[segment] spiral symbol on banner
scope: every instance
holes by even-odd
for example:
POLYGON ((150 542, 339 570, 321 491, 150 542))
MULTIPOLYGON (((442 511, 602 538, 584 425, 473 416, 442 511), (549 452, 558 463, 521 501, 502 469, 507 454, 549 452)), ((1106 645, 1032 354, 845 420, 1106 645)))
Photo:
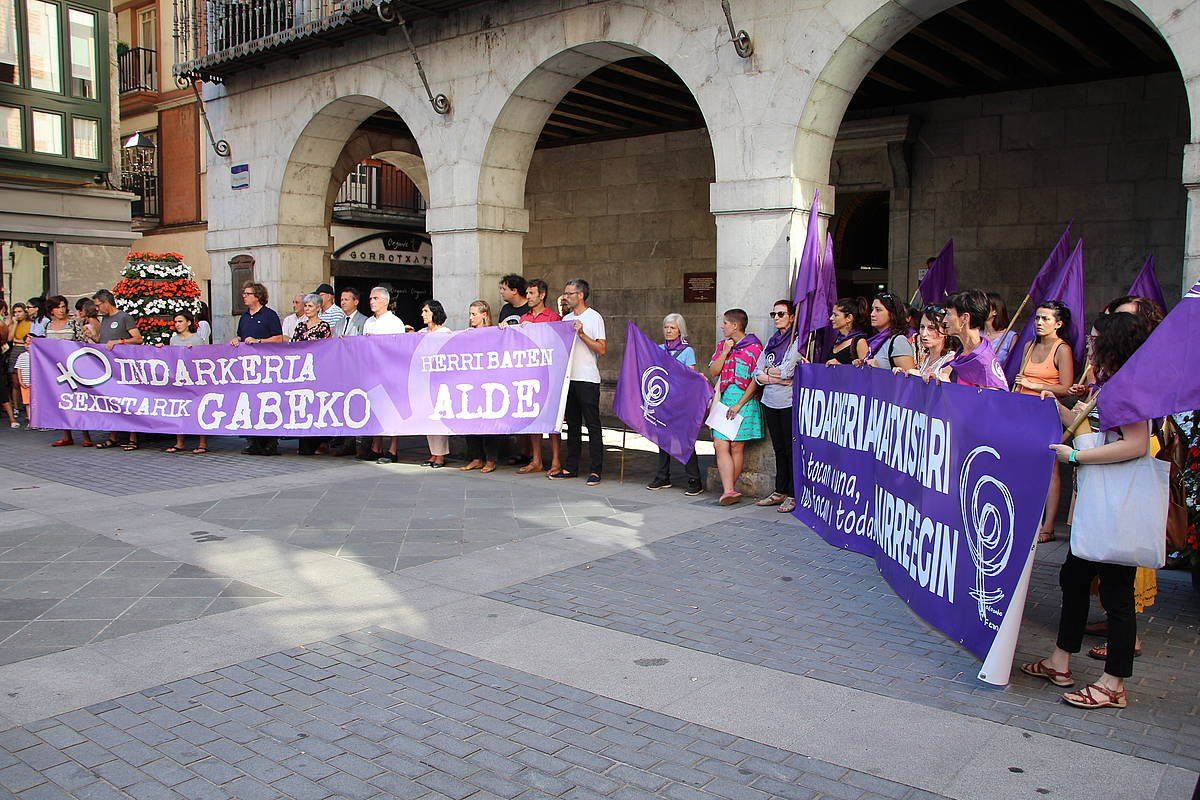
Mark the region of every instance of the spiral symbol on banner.
POLYGON ((976 457, 986 454, 999 462, 1000 456, 996 450, 987 446, 980 446, 971 451, 963 463, 959 484, 965 538, 976 569, 976 581, 970 594, 977 601, 980 621, 996 630, 999 626, 990 622, 987 617, 992 606, 1004 599, 1003 589, 988 588, 987 579, 1001 574, 1007 566, 1013 549, 1014 539, 1015 511, 1012 497, 1007 485, 990 474, 984 473, 973 477, 971 473, 976 457))
POLYGON ((655 417, 654 410, 664 402, 669 392, 670 388, 666 369, 660 366, 653 366, 646 369, 641 375, 641 391, 643 416, 650 423, 661 426, 666 425, 655 417))

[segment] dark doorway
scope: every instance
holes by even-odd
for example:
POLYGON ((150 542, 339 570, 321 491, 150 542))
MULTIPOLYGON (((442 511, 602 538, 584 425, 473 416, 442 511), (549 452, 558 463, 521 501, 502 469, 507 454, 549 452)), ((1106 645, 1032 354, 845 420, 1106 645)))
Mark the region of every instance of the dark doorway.
POLYGON ((886 190, 840 194, 838 198, 838 211, 833 218, 834 246, 837 257, 837 279, 839 296, 870 296, 887 288, 888 273, 889 225, 889 194, 886 190))

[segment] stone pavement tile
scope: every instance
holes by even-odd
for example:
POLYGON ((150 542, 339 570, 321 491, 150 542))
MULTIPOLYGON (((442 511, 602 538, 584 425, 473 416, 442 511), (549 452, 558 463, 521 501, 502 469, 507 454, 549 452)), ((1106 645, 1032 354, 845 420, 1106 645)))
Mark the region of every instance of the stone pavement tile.
POLYGON ((359 631, 259 658, 0 733, 0 787, 23 793, 46 784, 58 797, 203 798, 410 798, 565 797, 746 799, 807 796, 796 790, 810 785, 831 797, 904 797, 912 787, 856 773, 616 701, 381 628, 359 631), (276 684, 288 674, 334 687, 315 694, 321 705, 288 709, 286 725, 248 703, 258 692, 241 690, 247 683, 276 684), (667 742, 708 751, 713 770, 683 768, 653 749, 667 742), (232 743, 213 728, 228 730, 237 709, 249 710, 246 748, 232 743), (583 734, 562 724, 545 727, 547 714, 576 717, 608 715, 583 734), (164 734, 146 741, 114 735, 123 730, 135 734, 148 728, 164 734), (380 682, 372 670, 397 665, 402 672, 393 680, 380 682), (233 704, 205 705, 228 692, 233 704), (338 722, 321 718, 324 710, 338 722))
MULTIPOLYGON (((915 618, 885 584, 871 561, 831 548, 805 527, 745 515, 489 593, 487 597, 596 626, 975 717, 1078 740, 1085 736, 1088 744, 1194 770, 1200 768, 1195 749, 1200 710, 1193 687, 1200 685, 1200 664, 1188 656, 1200 646, 1200 617, 1190 587, 1177 575, 1160 572, 1158 601, 1138 622, 1147 653, 1136 664, 1129 710, 1099 715, 1068 707, 1046 686, 1014 673, 1013 684, 1001 690, 976 681, 979 662, 915 618)), ((1044 554, 1035 566, 1016 663, 1036 658, 1052 647, 1059 606, 1056 563, 1044 554)), ((1098 674, 1101 666, 1080 658, 1074 667, 1085 675, 1098 674)))

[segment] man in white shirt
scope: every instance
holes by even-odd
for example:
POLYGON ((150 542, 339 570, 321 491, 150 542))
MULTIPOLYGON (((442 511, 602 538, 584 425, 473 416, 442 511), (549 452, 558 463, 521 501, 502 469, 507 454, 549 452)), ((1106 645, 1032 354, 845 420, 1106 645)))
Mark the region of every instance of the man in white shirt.
POLYGON ((563 317, 563 321, 574 323, 577 338, 574 342, 567 394, 565 417, 567 425, 567 453, 563 469, 549 475, 550 479, 577 478, 582 451, 582 424, 588 428, 590 465, 587 486, 596 486, 601 482, 603 463, 603 444, 599 405, 601 379, 597 359, 606 353, 605 325, 602 316, 587 304, 591 289, 584 279, 575 279, 566 283, 563 296, 570 311, 563 317))
POLYGON ((283 319, 282 326, 284 340, 290 342, 300 319, 303 315, 303 300, 304 294, 295 294, 292 302, 293 312, 283 319))
POLYGON ((328 284, 322 284, 313 292, 321 297, 321 310, 317 316, 329 325, 335 337, 340 337, 345 322, 346 314, 334 301, 335 297, 333 287, 328 284))
POLYGON ((338 337, 362 335, 367 317, 358 310, 360 299, 359 291, 352 286, 342 290, 340 296, 340 307, 346 316, 342 322, 339 330, 334 331, 338 337))
MULTIPOLYGON (((386 287, 378 286, 371 290, 368 301, 372 316, 366 318, 361 334, 368 336, 372 335, 401 334, 406 332, 404 323, 389 310, 390 292, 386 287)), ((362 460, 368 460, 373 456, 377 457, 377 463, 393 463, 397 462, 398 444, 398 437, 390 437, 387 451, 382 450, 384 437, 375 437, 371 439, 362 436, 359 440, 358 457, 362 460), (365 442, 370 442, 370 446, 365 446, 365 442)))

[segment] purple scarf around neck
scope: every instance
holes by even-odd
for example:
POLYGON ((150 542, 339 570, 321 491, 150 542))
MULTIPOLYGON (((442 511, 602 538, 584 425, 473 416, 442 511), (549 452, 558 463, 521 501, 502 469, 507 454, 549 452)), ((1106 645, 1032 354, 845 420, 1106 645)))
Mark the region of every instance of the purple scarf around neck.
POLYGON ((690 346, 688 342, 681 337, 678 337, 674 340, 670 340, 664 341, 664 349, 673 357, 678 358, 678 354, 690 346))
POLYGON ((989 389, 1008 390, 1006 378, 990 342, 984 336, 977 347, 970 353, 965 355, 961 353, 950 363, 957 382, 964 385, 989 389))
POLYGON ((879 332, 868 338, 869 352, 869 357, 874 357, 878 351, 892 336, 897 334, 893 334, 892 330, 889 328, 879 332))
POLYGON ((767 354, 767 360, 766 362, 768 366, 780 366, 785 359, 786 353, 791 341, 791 329, 786 330, 776 330, 774 334, 769 339, 764 349, 767 354))

